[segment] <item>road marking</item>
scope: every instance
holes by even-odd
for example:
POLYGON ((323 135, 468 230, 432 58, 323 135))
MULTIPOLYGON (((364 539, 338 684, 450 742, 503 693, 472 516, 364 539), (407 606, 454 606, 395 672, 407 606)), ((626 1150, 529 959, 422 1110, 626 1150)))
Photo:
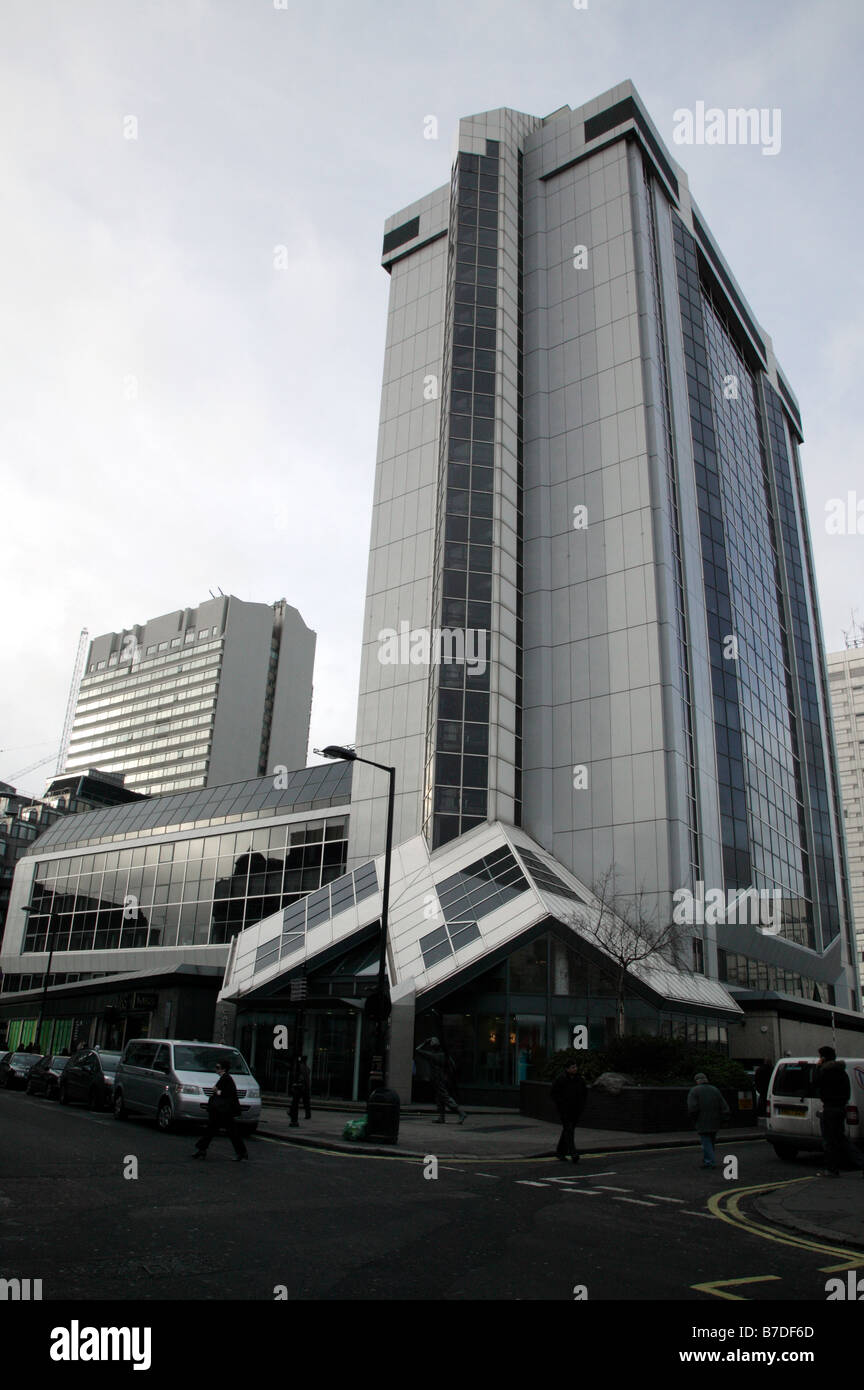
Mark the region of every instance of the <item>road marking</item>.
POLYGON ((487 1178, 494 1180, 501 1180, 499 1176, 481 1172, 477 1172, 474 1176, 479 1176, 487 1178))
POLYGON ((748 1301, 743 1296, 721 1291, 723 1289, 757 1282, 780 1281, 780 1276, 772 1275, 766 1275, 726 1280, 714 1281, 709 1283, 695 1284, 690 1287, 697 1291, 709 1293, 719 1298, 731 1301, 748 1301))
POLYGON ((744 1197, 760 1192, 771 1191, 798 1183, 815 1181, 812 1176, 802 1178, 772 1182, 741 1189, 716 1193, 708 1201, 709 1210, 716 1216, 739 1229, 775 1242, 856 1262, 861 1260, 861 1252, 781 1231, 777 1228, 763 1225, 742 1213, 738 1204, 744 1197))
POLYGON ((826 1267, 822 1267, 819 1272, 832 1273, 844 1272, 850 1269, 858 1268, 864 1266, 864 1256, 860 1256, 857 1259, 826 1267))
POLYGON ((615 1197, 616 1200, 647 1206, 653 1207, 655 1204, 651 1202, 624 1196, 615 1197))
POLYGON ((683 1203, 684 1199, 680 1199, 672 1197, 664 1196, 657 1194, 645 1193, 646 1196, 656 1199, 654 1200, 675 1203, 683 1203))
POLYGON ((548 1186, 548 1183, 526 1180, 516 1180, 517 1185, 528 1185, 534 1187, 539 1187, 544 1188, 548 1186))
POLYGON ((615 1192, 626 1193, 629 1193, 632 1189, 609 1185, 599 1184, 598 1185, 599 1190, 615 1192))
POLYGON ((560 1189, 560 1191, 570 1194, 581 1195, 601 1195, 598 1189, 566 1187, 560 1189))

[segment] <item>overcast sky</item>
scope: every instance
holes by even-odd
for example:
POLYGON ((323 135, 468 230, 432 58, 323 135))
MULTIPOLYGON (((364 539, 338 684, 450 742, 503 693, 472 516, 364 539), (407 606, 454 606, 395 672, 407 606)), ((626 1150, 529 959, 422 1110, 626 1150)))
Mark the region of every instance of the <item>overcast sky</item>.
POLYGON ((853 605, 864 618, 864 536, 826 534, 825 501, 864 489, 861 440, 862 296, 860 98, 864 12, 859 0, 587 0, 408 0, 3 0, 0 66, 0 187, 3 193, 0 418, 5 613, 0 694, 0 777, 39 794, 54 763, 23 776, 19 771, 58 749, 80 628, 94 636, 205 600, 217 586, 250 602, 287 598, 319 634, 310 746, 353 738, 388 285, 379 261, 384 218, 449 180, 452 138, 459 117, 505 105, 540 116, 581 103, 630 77, 667 143, 689 174, 692 190, 801 403, 806 439, 803 454, 827 647, 840 648, 853 605), (781 109, 783 143, 776 157, 747 146, 675 146, 673 112, 698 104, 781 109), (439 140, 423 138, 427 115, 438 117, 439 140), (286 268, 274 268, 274 247, 285 247, 286 268))

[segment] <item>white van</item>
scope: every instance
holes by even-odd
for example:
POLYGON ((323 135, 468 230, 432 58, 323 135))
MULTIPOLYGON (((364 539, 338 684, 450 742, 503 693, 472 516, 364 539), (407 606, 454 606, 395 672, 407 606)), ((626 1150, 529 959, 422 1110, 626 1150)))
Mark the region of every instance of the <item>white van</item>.
POLYGON ((226 1060, 236 1086, 241 1112, 236 1121, 246 1134, 256 1131, 261 1115, 261 1089, 241 1053, 233 1047, 187 1040, 138 1039, 128 1042, 114 1076, 113 1107, 115 1117, 120 1121, 130 1114, 146 1115, 156 1119, 160 1131, 169 1131, 180 1121, 195 1120, 206 1122, 208 1101, 218 1079, 216 1060, 226 1060))
MULTIPOLYGON (((820 1124, 821 1106, 816 1087, 817 1057, 782 1058, 775 1066, 769 1085, 766 1136, 779 1158, 793 1160, 800 1150, 818 1151, 823 1147, 820 1124)), ((844 1063, 850 1083, 851 1094, 846 1110, 847 1134, 851 1141, 864 1150, 864 1059, 839 1057, 844 1063)))

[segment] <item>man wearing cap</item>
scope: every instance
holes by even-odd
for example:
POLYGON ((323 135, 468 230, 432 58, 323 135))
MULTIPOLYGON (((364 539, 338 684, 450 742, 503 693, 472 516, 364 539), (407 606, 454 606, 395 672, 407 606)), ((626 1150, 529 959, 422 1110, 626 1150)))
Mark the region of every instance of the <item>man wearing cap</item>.
POLYGON ((716 1165, 714 1145, 717 1132, 724 1118, 730 1114, 729 1106, 719 1090, 709 1083, 706 1075, 701 1072, 694 1076, 695 1086, 688 1092, 687 1107, 702 1144, 703 1160, 701 1167, 713 1169, 716 1165))

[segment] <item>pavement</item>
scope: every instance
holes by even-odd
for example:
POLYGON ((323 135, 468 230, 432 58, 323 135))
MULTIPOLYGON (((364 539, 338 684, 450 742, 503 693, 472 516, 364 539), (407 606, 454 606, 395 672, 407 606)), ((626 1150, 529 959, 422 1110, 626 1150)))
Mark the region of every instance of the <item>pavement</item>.
MULTIPOLYGON (((342 1136, 347 1121, 365 1115, 365 1105, 325 1108, 313 1105, 312 1120, 305 1120, 301 1112, 298 1128, 291 1128, 284 1099, 269 1101, 264 1097, 260 1134, 299 1145, 348 1152, 422 1158, 428 1155, 451 1158, 508 1161, 551 1156, 554 1152, 561 1126, 524 1116, 512 1110, 472 1107, 465 1123, 460 1125, 456 1116, 448 1115, 445 1125, 436 1123, 436 1110, 426 1106, 402 1107, 398 1145, 345 1141, 342 1136)), ((653 1135, 579 1127, 576 1132, 578 1149, 583 1153, 605 1153, 633 1149, 699 1146, 692 1129, 653 1135)), ((756 1131, 752 1127, 723 1132, 731 1138, 753 1138, 756 1131)))
POLYGON ((783 1185, 756 1197, 752 1204, 755 1211, 771 1223, 818 1239, 847 1244, 864 1249, 864 1181, 860 1172, 842 1172, 838 1178, 821 1177, 812 1172, 806 1176, 787 1178, 783 1185))
MULTIPOLYGON (((284 1098, 264 1098, 259 1132, 265 1137, 301 1146, 346 1153, 422 1159, 432 1154, 439 1158, 509 1162, 552 1156, 560 1131, 559 1126, 502 1109, 472 1107, 464 1124, 449 1114, 444 1125, 436 1123, 436 1112, 432 1108, 415 1105, 402 1107, 397 1145, 343 1140, 345 1122, 365 1114, 365 1106, 313 1106, 312 1119, 306 1120, 301 1113, 298 1128, 291 1128, 284 1098)), ((750 1205, 761 1217, 774 1225, 825 1241, 842 1242, 864 1249, 864 1181, 858 1172, 843 1172, 837 1179, 817 1176, 818 1156, 810 1154, 796 1164, 782 1163, 775 1188, 750 1196, 750 1205)), ((586 1156, 650 1149, 697 1147, 699 1142, 692 1131, 637 1133, 576 1127, 577 1148, 586 1156)), ((762 1121, 758 1127, 722 1130, 723 1141, 759 1141, 764 1131, 762 1121)))

